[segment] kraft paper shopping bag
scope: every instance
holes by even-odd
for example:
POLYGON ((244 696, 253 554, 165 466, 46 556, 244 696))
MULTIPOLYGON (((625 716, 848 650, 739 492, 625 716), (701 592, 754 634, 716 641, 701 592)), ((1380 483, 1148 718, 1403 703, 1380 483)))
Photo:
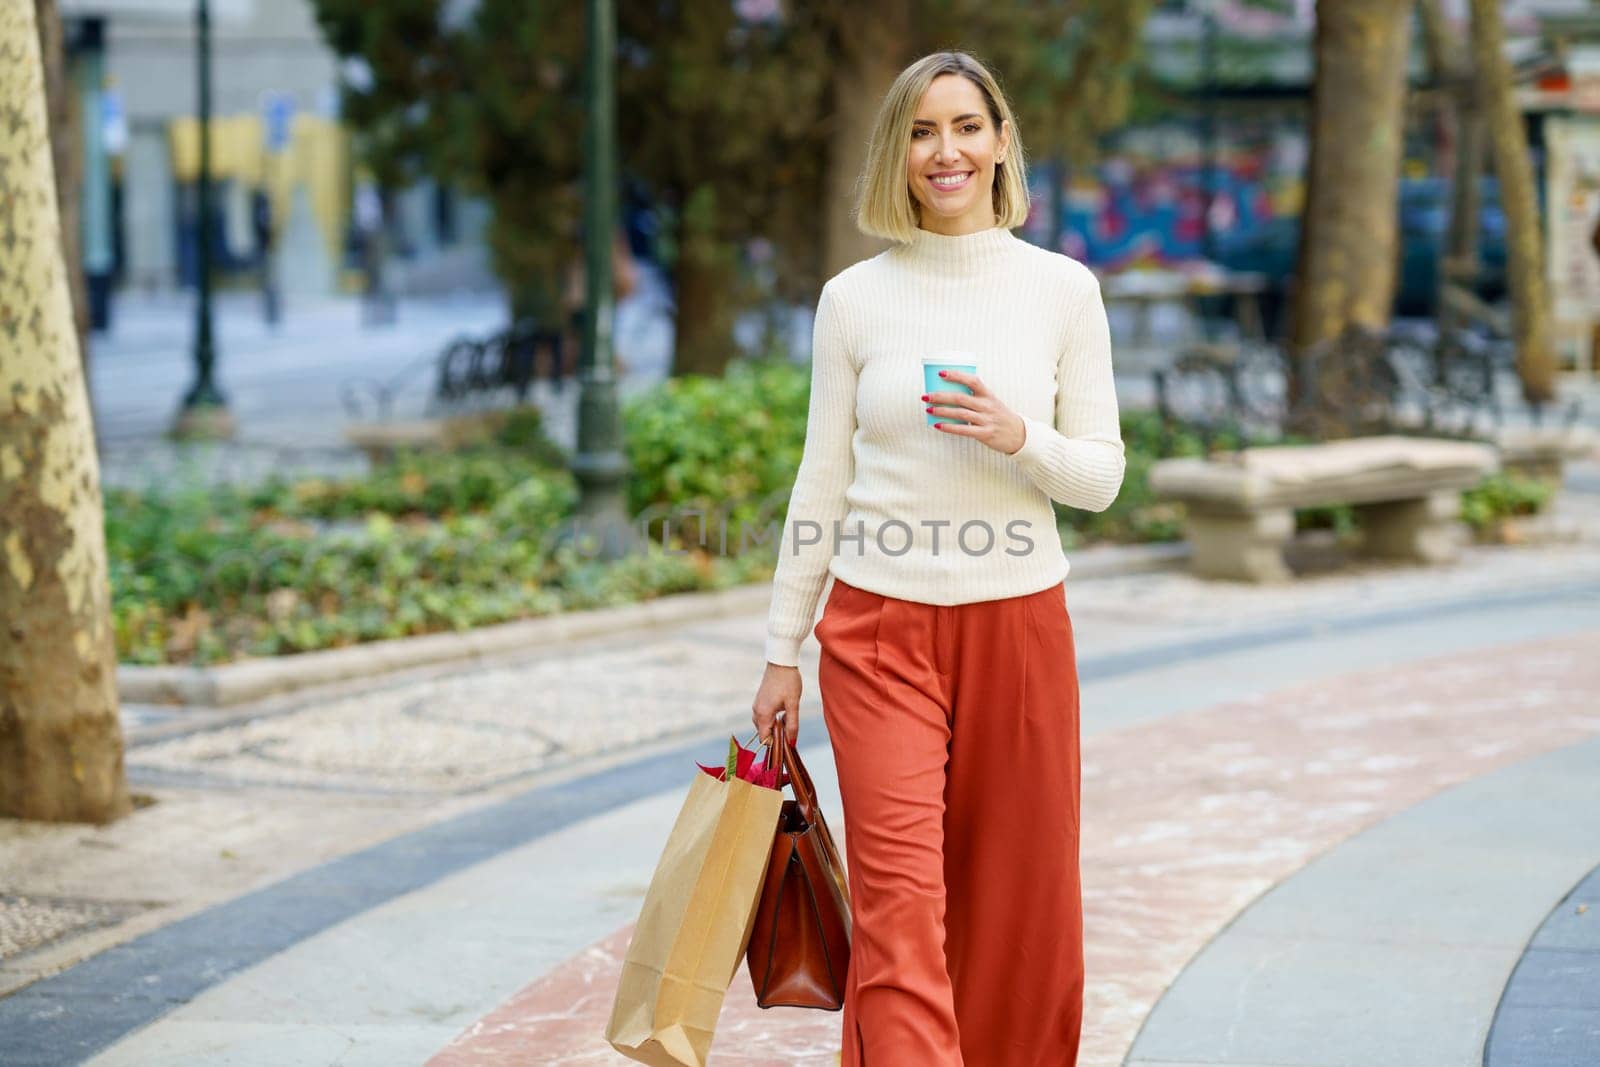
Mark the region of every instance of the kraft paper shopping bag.
POLYGON ((660 1067, 704 1067, 725 995, 745 955, 783 801, 783 793, 739 779, 724 782, 697 772, 660 857, 625 957, 606 1037, 611 1046, 635 1061, 660 1067))

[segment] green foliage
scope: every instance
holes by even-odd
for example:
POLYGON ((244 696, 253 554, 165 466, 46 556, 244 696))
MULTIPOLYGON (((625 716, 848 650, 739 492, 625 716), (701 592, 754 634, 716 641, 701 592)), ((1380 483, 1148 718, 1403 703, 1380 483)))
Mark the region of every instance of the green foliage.
POLYGON ((1477 486, 1462 494, 1462 519, 1478 534, 1489 532, 1501 519, 1537 514, 1549 503, 1555 489, 1548 481, 1504 471, 1489 476, 1477 486))
MULTIPOLYGON (((545 433, 542 415, 536 407, 512 411, 490 441, 448 453, 436 450, 400 450, 393 460, 360 477, 333 479, 272 477, 240 497, 245 506, 257 512, 288 519, 323 520, 351 519, 377 512, 397 517, 418 516, 441 518, 493 509, 520 487, 532 486, 545 497, 545 514, 524 513, 523 519, 533 526, 554 523, 569 508, 570 480, 551 481, 548 475, 565 467, 566 457, 545 433), (566 496, 554 490, 557 484, 569 486, 566 496)), ((525 513, 531 492, 519 494, 525 513)))
POLYGON ((492 512, 398 521, 376 508, 354 523, 311 523, 252 508, 246 492, 181 490, 107 494, 107 536, 117 647, 123 660, 135 662, 208 662, 240 655, 271 655, 445 629, 456 629, 553 610, 560 604, 544 587, 551 565, 541 551, 537 527, 532 531, 519 520, 530 513, 543 523, 567 507, 573 495, 563 472, 546 472, 511 491, 503 502, 535 497, 540 508, 511 511, 518 521, 506 521, 498 508, 492 512))
MULTIPOLYGON (((275 655, 444 630, 457 630, 551 612, 623 604, 691 589, 722 588, 771 576, 770 551, 733 559, 652 544, 615 561, 592 560, 554 536, 574 513, 578 489, 534 414, 511 417, 491 442, 452 453, 407 453, 357 479, 278 478, 256 488, 209 488, 184 482, 143 492, 108 489, 104 507, 118 657, 130 663, 211 663, 247 656, 275 655)), ((685 501, 721 499, 749 488, 740 476, 729 476, 720 491, 704 451, 688 456, 647 448, 633 450, 642 481, 674 485, 685 501)), ((770 367, 752 367, 671 392, 694 411, 717 407, 709 392, 728 385, 722 417, 732 417, 736 403, 758 414, 773 410, 759 402, 797 387, 770 367)), ((663 439, 673 414, 641 402, 637 423, 663 439)), ((756 453, 724 450, 724 459, 745 465, 756 453)), ((800 433, 803 437, 805 382, 800 379, 800 433)), ((747 434, 770 426, 757 420, 738 431, 747 434)))
POLYGON ((432 452, 404 452, 368 476, 340 479, 287 479, 276 476, 248 494, 248 503, 255 509, 282 517, 329 520, 354 518, 377 512, 393 516, 420 515, 440 518, 483 511, 513 488, 547 468, 516 452, 482 450, 460 454, 432 452))
POLYGON ((567 466, 568 457, 563 449, 548 437, 541 408, 525 406, 508 411, 492 440, 500 449, 515 451, 542 466, 554 468, 567 466))
MULTIPOLYGON (((745 523, 759 524, 764 518, 781 521, 784 502, 802 456, 808 411, 809 373, 807 367, 776 358, 733 362, 723 377, 692 376, 670 379, 651 392, 634 399, 625 409, 626 449, 634 474, 630 482, 630 510, 636 515, 651 507, 697 509, 709 515, 725 515, 731 541, 745 523), (772 514, 773 497, 782 496, 772 514)), ((694 521, 682 524, 682 537, 699 528, 694 521)))
MULTIPOLYGON (((775 17, 744 18, 729 0, 621 0, 616 6, 615 88, 620 164, 659 204, 667 263, 682 288, 700 295, 680 303, 680 315, 711 328, 680 330, 680 341, 721 341, 729 311, 761 297, 739 266, 739 251, 753 238, 765 238, 775 249, 771 296, 800 302, 814 298, 824 251, 819 209, 832 166, 857 166, 851 141, 866 134, 831 110, 842 87, 856 86, 869 70, 894 69, 930 52, 977 42, 976 51, 997 73, 1014 104, 1028 158, 1081 150, 1123 114, 1140 29, 1155 0, 1058 0, 1013 6, 981 0, 920 0, 897 12, 835 0, 773 5, 775 17), (842 57, 858 57, 859 70, 844 70, 842 57)), ((312 0, 315 14, 334 52, 366 61, 372 85, 347 88, 346 113, 361 134, 360 153, 387 183, 424 172, 489 198, 495 215, 487 233, 494 264, 520 311, 551 319, 559 310, 566 267, 579 262, 584 116, 585 5, 481 0, 459 24, 443 24, 441 0, 312 0)))

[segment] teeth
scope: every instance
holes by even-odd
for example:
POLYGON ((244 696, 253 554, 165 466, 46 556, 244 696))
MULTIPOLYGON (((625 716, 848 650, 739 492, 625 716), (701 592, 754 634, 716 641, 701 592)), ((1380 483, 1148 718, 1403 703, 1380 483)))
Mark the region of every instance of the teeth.
POLYGON ((968 175, 962 175, 957 177, 949 178, 937 177, 932 179, 935 184, 951 186, 960 184, 965 181, 968 175))

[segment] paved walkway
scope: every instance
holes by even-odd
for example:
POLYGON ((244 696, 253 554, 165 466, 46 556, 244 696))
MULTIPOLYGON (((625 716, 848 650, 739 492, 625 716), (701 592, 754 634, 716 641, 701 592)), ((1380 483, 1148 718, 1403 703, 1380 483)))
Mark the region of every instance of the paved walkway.
MULTIPOLYGON (((0 950, 0 1060, 8 1064, 623 1063, 599 1038, 638 903, 694 766, 735 730, 747 738, 763 620, 753 616, 595 642, 454 673, 442 670, 190 719, 130 708, 130 778, 156 802, 110 828, 0 825, 0 950)), ((1600 549, 1588 543, 1470 551, 1457 566, 1427 571, 1367 564, 1270 590, 1199 582, 1178 571, 1068 582, 1084 681, 1085 886, 1090 977, 1082 1064, 1244 1063, 1467 1063, 1461 1050, 1483 1040, 1526 941, 1600 858, 1600 837, 1574 815, 1562 837, 1551 819, 1563 796, 1577 813, 1588 798, 1569 776, 1599 777, 1600 549), (1364 909, 1404 931, 1419 907, 1411 889, 1461 872, 1459 853, 1382 849, 1383 834, 1439 804, 1434 823, 1487 833, 1479 851, 1501 877, 1468 881, 1418 929, 1472 930, 1486 908, 1504 924, 1471 981, 1416 990, 1417 1016, 1467 1035, 1416 1058, 1371 1059, 1357 1039, 1304 1042, 1305 1030, 1333 1020, 1265 1009, 1272 989, 1361 979, 1328 963, 1363 954, 1353 905, 1330 909, 1355 948, 1293 953, 1306 931, 1291 920, 1238 941, 1272 886, 1311 902, 1380 898, 1392 911, 1364 909), (1354 892, 1317 873, 1346 848, 1366 849, 1387 882, 1354 892), (1476 825, 1470 790, 1489 789, 1505 773, 1542 788, 1502 788, 1494 827, 1476 825), (1242 967, 1239 943, 1285 970, 1281 979, 1242 967), (1205 978, 1214 960, 1235 966, 1235 985, 1205 978), (1216 1032, 1221 1009, 1252 1027, 1216 1032), (1527 825, 1526 842, 1492 837, 1527 825)), ((712 1060, 720 1064, 830 1064, 838 1047, 838 1014, 759 1008, 736 979, 712 1060)), ((839 833, 848 835, 815 688, 815 644, 808 643, 801 745, 839 833)), ((1521 1040, 1545 1017, 1506 1009, 1503 1040, 1521 1040)))
MULTIPOLYGON (((1417 793, 1432 787, 1441 771, 1456 779, 1479 769, 1485 753, 1496 771, 1445 790, 1331 849, 1253 902, 1192 961, 1156 1006, 1134 1047, 1129 1067, 1161 1067, 1182 1062, 1247 1067, 1266 1064, 1410 1065, 1427 1063, 1592 1064, 1600 1044, 1600 922, 1575 909, 1588 900, 1600 906, 1600 884, 1555 907, 1600 859, 1600 841, 1592 816, 1600 807, 1600 738, 1553 749, 1533 759, 1518 758, 1549 743, 1520 734, 1512 745, 1470 713, 1448 716, 1467 767, 1420 766, 1407 754, 1388 754, 1420 777, 1417 793), (1553 912, 1569 927, 1563 947, 1528 947, 1533 935, 1553 912), (1484 1041, 1503 995, 1509 1006, 1499 1023, 1505 1033, 1485 1062, 1484 1041), (1521 959, 1516 982, 1507 978, 1521 959), (1328 1034, 1343 1035, 1331 1049, 1328 1034)), ((1539 719, 1539 730, 1598 732, 1600 711, 1591 707, 1539 719)), ((1543 694, 1550 680, 1535 669, 1524 680, 1543 694)), ((1490 661, 1460 672, 1465 686, 1490 661)), ((1533 656, 1551 665, 1549 645, 1533 656)), ((1467 700, 1480 715, 1488 700, 1467 700)))

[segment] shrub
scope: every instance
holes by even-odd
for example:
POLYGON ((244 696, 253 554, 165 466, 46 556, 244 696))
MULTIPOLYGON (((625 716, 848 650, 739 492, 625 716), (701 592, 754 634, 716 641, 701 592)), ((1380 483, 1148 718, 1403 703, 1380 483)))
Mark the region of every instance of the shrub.
MULTIPOLYGON (((741 525, 781 520, 803 450, 808 410, 809 370, 780 358, 733 361, 722 378, 693 375, 669 380, 625 406, 626 452, 633 471, 629 486, 629 509, 635 516, 650 508, 697 509, 713 517, 723 508, 732 552, 741 525)), ((678 532, 681 543, 691 544, 698 538, 698 523, 681 519, 678 532)))
POLYGON ((1501 519, 1536 514, 1544 509, 1556 488, 1544 480, 1501 470, 1491 475, 1478 485, 1464 493, 1462 499, 1462 519, 1478 534, 1488 533, 1501 519))

